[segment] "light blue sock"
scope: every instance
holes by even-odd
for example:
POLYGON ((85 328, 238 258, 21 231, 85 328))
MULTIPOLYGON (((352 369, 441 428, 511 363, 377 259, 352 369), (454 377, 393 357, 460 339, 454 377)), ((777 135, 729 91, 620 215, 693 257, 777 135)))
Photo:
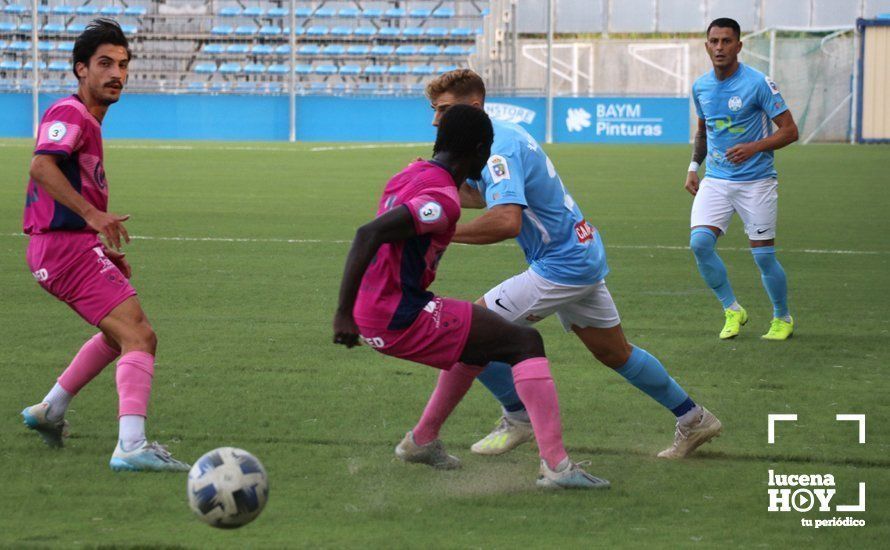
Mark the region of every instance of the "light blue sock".
POLYGON ((750 248, 754 259, 761 273, 763 285, 774 307, 774 317, 782 318, 790 314, 787 302, 787 281, 785 271, 776 258, 774 246, 750 248))
POLYGON ((679 417, 691 410, 695 405, 688 395, 667 372, 659 360, 644 350, 633 345, 633 350, 627 362, 615 371, 634 386, 645 393, 679 417))
POLYGON ((514 412, 526 409, 516 391, 513 377, 512 370, 509 364, 501 362, 490 362, 477 378, 494 396, 508 412, 514 412))
POLYGON ((707 284, 714 292, 725 309, 734 303, 736 299, 728 279, 726 268, 723 262, 716 252, 715 247, 717 236, 709 229, 700 227, 692 230, 690 238, 690 247, 695 257, 700 273, 707 284))

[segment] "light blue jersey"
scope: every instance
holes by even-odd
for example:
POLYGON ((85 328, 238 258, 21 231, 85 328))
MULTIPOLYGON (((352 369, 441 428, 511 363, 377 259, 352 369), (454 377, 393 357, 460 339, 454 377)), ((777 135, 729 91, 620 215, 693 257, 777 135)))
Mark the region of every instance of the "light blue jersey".
POLYGON ((523 206, 523 224, 517 239, 525 254, 528 264, 539 275, 555 283, 567 285, 589 285, 602 280, 608 272, 604 248, 598 231, 588 224, 579 208, 566 190, 551 161, 532 137, 518 125, 493 120, 494 132, 493 153, 483 171, 483 180, 467 182, 483 195, 489 209, 497 205, 514 204, 523 206))
POLYGON ((706 177, 739 182, 747 182, 776 177, 772 151, 757 153, 745 162, 735 164, 725 158, 726 150, 737 144, 757 141, 772 134, 772 119, 788 109, 775 83, 766 75, 740 62, 735 74, 722 81, 717 79, 713 70, 697 79, 691 88, 697 116, 706 121, 708 152, 706 166, 706 177))

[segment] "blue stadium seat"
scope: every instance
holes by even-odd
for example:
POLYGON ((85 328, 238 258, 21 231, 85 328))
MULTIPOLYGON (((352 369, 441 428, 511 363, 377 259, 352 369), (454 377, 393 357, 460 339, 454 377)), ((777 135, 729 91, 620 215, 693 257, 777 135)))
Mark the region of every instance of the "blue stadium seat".
POLYGON ((244 73, 253 75, 260 74, 264 74, 267 69, 265 65, 256 63, 251 63, 244 66, 244 73))
POLYGON ((48 24, 43 27, 43 31, 47 34, 60 34, 65 32, 65 26, 61 24, 48 24))
POLYGON ((317 18, 330 18, 334 17, 337 13, 335 9, 331 8, 324 7, 320 7, 314 12, 313 16, 317 18))
MULTIPOLYGON (((51 13, 51 7, 48 5, 47 5, 42 4, 38 5, 38 14, 40 14, 47 15, 51 13)), ((29 7, 29 12, 31 11, 29 7)))
POLYGON ((284 44, 275 47, 275 54, 278 55, 289 55, 291 51, 290 45, 286 44, 284 44))
POLYGON ((358 76, 361 72, 361 67, 357 65, 344 65, 340 67, 339 72, 340 75, 351 76, 358 76))
POLYGON ((297 53, 302 56, 314 56, 320 54, 321 50, 319 46, 315 44, 304 44, 298 47, 297 53))
POLYGON ((216 63, 198 63, 194 68, 194 72, 202 74, 212 74, 217 71, 217 67, 216 63))
POLYGON ((55 15, 73 15, 75 12, 75 8, 64 4, 59 4, 51 8, 51 13, 55 15))
POLYGON ((236 62, 228 62, 222 64, 219 68, 219 72, 222 74, 237 74, 241 73, 242 69, 241 64, 236 62))
POLYGON ((30 43, 23 41, 14 41, 9 44, 7 48, 9 51, 18 52, 24 52, 29 51, 31 47, 30 43))
POLYGON ((271 74, 281 75, 282 74, 288 74, 289 70, 287 65, 283 64, 271 64, 268 68, 268 73, 271 74))
POLYGON ((410 10, 409 17, 417 19, 425 19, 431 17, 432 13, 432 10, 425 8, 415 8, 410 10))
POLYGON ((455 37, 469 37, 473 35, 473 30, 468 28, 460 27, 456 27, 451 29, 450 36, 455 37))
POLYGON ((391 55, 395 52, 395 47, 390 45, 377 45, 372 47, 371 51, 371 55, 391 55))
POLYGON ((491 12, 490 8, 486 7, 487 8, 483 8, 480 12, 480 16, 483 17, 487 17, 491 12))
POLYGON ((22 15, 26 13, 30 12, 30 8, 23 5, 13 4, 9 4, 3 7, 3 12, 12 15, 22 15))
POLYGON ((360 56, 364 56, 369 54, 371 49, 369 45, 352 45, 347 47, 346 53, 349 55, 360 56))
POLYGON ((119 6, 112 5, 108 5, 101 8, 99 13, 104 16, 115 17, 120 16, 123 12, 123 8, 119 6))
POLYGON ((0 60, 0 70, 9 71, 21 70, 22 66, 21 61, 2 59, 4 60, 0 60))
POLYGON ((234 29, 234 34, 238 36, 254 36, 257 32, 257 28, 253 25, 239 25, 234 29))
POLYGON ((31 32, 33 27, 31 23, 23 23, 18 26, 18 29, 20 32, 29 33, 31 32))
POLYGON ((234 6, 227 6, 219 9, 219 15, 223 17, 236 17, 242 14, 242 10, 240 7, 234 6))
POLYGON ((328 85, 324 82, 311 82, 308 88, 310 92, 319 93, 328 91, 328 85))
POLYGON ((251 47, 251 53, 255 55, 272 55, 274 50, 272 46, 263 44, 258 44, 251 47))
POLYGON ((313 69, 311 65, 307 64, 297 64, 294 69, 294 72, 299 75, 308 75, 312 73, 313 69))
POLYGON ((385 18, 398 19, 403 18, 407 16, 406 10, 402 8, 388 8, 384 13, 385 18))
POLYGON ((221 44, 213 43, 204 45, 202 49, 203 53, 212 55, 216 55, 225 53, 225 46, 221 44))
POLYGON ((288 15, 288 9, 281 7, 273 7, 268 10, 267 13, 268 16, 274 18, 282 18, 288 15))
POLYGON ((330 34, 337 37, 348 37, 352 35, 353 31, 352 27, 344 26, 336 26, 331 29, 330 34))
POLYGON ((0 32, 14 32, 17 28, 17 27, 14 23, 6 22, 0 22, 0 32))
POLYGON ((391 75, 405 75, 409 74, 410 68, 406 65, 401 64, 399 65, 393 65, 388 68, 387 73, 391 75))
POLYGON ((238 82, 234 85, 233 90, 236 93, 254 93, 259 90, 256 82, 238 82))
POLYGON ((251 7, 247 7, 243 9, 242 15, 246 17, 254 17, 254 18, 263 16, 265 12, 263 8, 255 6, 251 7))
POLYGON ((72 23, 66 26, 66 32, 69 34, 80 34, 84 32, 86 28, 86 25, 82 23, 72 23))
POLYGON ((362 14, 361 10, 354 8, 341 8, 338 12, 338 16, 341 18, 357 18, 362 14))
POLYGON ((377 29, 372 26, 359 26, 354 31, 354 35, 360 37, 374 37, 377 33, 377 29))
POLYGON ((430 55, 434 56, 439 54, 441 50, 440 46, 434 45, 424 45, 419 49, 418 53, 422 55, 430 55))
POLYGON ((361 83, 358 87, 358 91, 363 92, 376 92, 379 88, 379 84, 371 82, 367 82, 365 83, 361 83))
POLYGON ((459 45, 449 45, 443 50, 443 54, 451 56, 461 56, 466 55, 466 51, 464 47, 459 45))
POLYGON ((406 91, 413 94, 423 94, 426 87, 426 83, 411 83, 406 86, 406 91))
POLYGON ((440 74, 443 73, 459 69, 457 65, 441 65, 436 68, 436 72, 440 74))
POLYGON ((206 82, 202 81, 193 81, 188 83, 188 91, 193 92, 202 92, 206 90, 206 82))
POLYGON ((229 25, 217 25, 211 28, 211 34, 221 36, 227 36, 233 34, 233 27, 229 25))
POLYGON ((435 18, 443 18, 441 19, 451 18, 455 17, 456 13, 454 8, 445 6, 441 6, 433 11, 432 16, 435 18))
POLYGON ((280 27, 273 25, 263 25, 259 30, 259 35, 264 36, 279 36, 282 32, 280 27))
POLYGON ((407 38, 415 38, 423 36, 424 32, 424 29, 417 27, 407 27, 402 30, 402 35, 407 38))
POLYGON ((229 84, 224 81, 215 81, 210 83, 210 92, 225 92, 229 90, 229 84))
POLYGON ((435 73, 435 68, 431 65, 416 65, 411 70, 411 74, 420 76, 427 75, 431 75, 435 73))
POLYGON ((349 87, 346 82, 339 82, 334 84, 331 88, 331 92, 334 94, 343 94, 348 91, 349 87))
POLYGON ((49 63, 48 68, 49 71, 58 72, 66 72, 71 69, 70 63, 65 61, 53 61, 49 63))
MULTIPOLYGON (((33 69, 33 64, 30 60, 24 64, 23 68, 26 72, 33 69)), ((44 61, 39 61, 37 65, 38 70, 42 71, 47 69, 47 65, 44 61)))
POLYGON ((38 50, 42 52, 46 52, 55 50, 55 46, 56 45, 51 42, 40 41, 38 44, 38 50))
POLYGON ((402 45, 395 49, 395 54, 401 56, 417 55, 417 47, 409 45, 402 45))
POLYGON ((226 47, 226 53, 231 54, 239 54, 239 55, 248 53, 249 49, 249 46, 244 44, 231 44, 226 47))
POLYGON ((266 85, 266 90, 270 93, 277 94, 282 92, 284 88, 281 82, 267 82, 266 85))
POLYGON ((312 8, 302 7, 297 7, 294 11, 295 17, 300 18, 307 18, 311 16, 313 11, 312 8))
POLYGON ((341 45, 337 44, 331 44, 324 47, 322 51, 323 55, 336 57, 345 55, 346 51, 345 47, 341 45))
POLYGON ((141 17, 147 14, 147 8, 144 6, 128 6, 124 11, 124 16, 137 17, 141 17))
POLYGON ((2 51, 6 49, 8 45, 8 42, 5 40, 0 40, 0 51, 2 51))
POLYGON ((442 27, 428 27, 424 32, 425 36, 436 38, 442 38, 447 37, 449 33, 449 29, 442 27))
POLYGON ((387 67, 383 65, 369 65, 364 68, 364 74, 369 75, 383 75, 386 73, 387 67))
POLYGON ((137 33, 138 29, 136 25, 128 24, 123 24, 121 25, 120 25, 123 32, 127 35, 132 35, 137 33))
POLYGON ((74 43, 69 41, 64 41, 62 42, 58 42, 56 46, 56 51, 67 52, 72 52, 73 50, 74 43))
POLYGON ((397 27, 383 27, 378 32, 379 36, 387 38, 394 38, 400 36, 402 30, 397 27))
POLYGON ((77 15, 88 16, 93 16, 99 14, 99 8, 95 6, 87 5, 77 6, 75 12, 77 15))
POLYGON ((366 19, 374 19, 382 17, 383 13, 383 10, 378 8, 367 8, 362 10, 362 17, 366 19))
POLYGON ((315 73, 321 75, 327 76, 337 74, 338 68, 334 65, 326 64, 324 65, 320 65, 315 68, 315 73))
POLYGON ((320 25, 316 25, 310 27, 306 29, 307 36, 322 37, 327 35, 329 31, 327 26, 320 25))

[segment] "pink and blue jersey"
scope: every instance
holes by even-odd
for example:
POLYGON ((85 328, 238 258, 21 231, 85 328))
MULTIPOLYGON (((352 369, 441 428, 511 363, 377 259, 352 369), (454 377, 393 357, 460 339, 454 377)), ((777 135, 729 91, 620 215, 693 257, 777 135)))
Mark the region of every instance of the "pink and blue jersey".
MULTIPOLYGON (((40 125, 34 155, 54 155, 60 158, 58 166, 73 188, 87 201, 101 211, 107 211, 108 196, 106 176, 103 166, 103 150, 100 124, 75 94, 57 101, 45 112, 40 125)), ((75 231, 95 233, 78 214, 56 201, 32 179, 28 183, 25 204, 23 230, 26 235, 39 235, 54 231, 75 231)))
POLYGON ((408 240, 383 244, 364 275, 353 312, 359 327, 395 331, 407 329, 435 297, 427 290, 434 280, 439 260, 450 243, 461 212, 458 191, 450 172, 442 165, 434 161, 414 162, 388 182, 379 203, 378 216, 394 208, 407 207, 414 221, 416 235, 408 240))

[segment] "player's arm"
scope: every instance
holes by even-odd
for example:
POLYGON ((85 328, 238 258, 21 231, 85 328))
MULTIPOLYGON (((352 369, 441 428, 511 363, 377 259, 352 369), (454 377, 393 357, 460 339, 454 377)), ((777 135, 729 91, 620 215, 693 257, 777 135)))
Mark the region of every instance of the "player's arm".
POLYGON ((370 222, 358 228, 347 257, 340 288, 339 301, 333 324, 334 334, 334 343, 345 345, 350 348, 358 344, 359 331, 353 317, 353 310, 362 278, 380 247, 386 243, 405 240, 417 235, 414 220, 407 206, 402 205, 389 211, 370 222))
POLYGON ((479 209, 484 208, 486 204, 484 198, 478 190, 465 183, 461 183, 459 190, 460 204, 461 208, 479 209))
POLYGON ((490 244, 500 242, 518 236, 522 226, 522 206, 517 204, 502 204, 495 206, 471 222, 457 225, 455 234, 452 240, 457 243, 470 244, 490 244))
POLYGON ((705 119, 698 118, 698 126, 694 137, 692 158, 689 167, 685 184, 685 188, 691 195, 696 195, 700 184, 698 173, 698 168, 705 159, 707 152, 707 131, 705 119))
POLYGON ((729 148, 726 152, 726 158, 732 162, 739 163, 746 161, 755 154, 768 151, 773 151, 784 147, 798 140, 798 129, 789 109, 784 111, 771 120, 777 125, 777 131, 770 136, 754 142, 739 144, 729 148))
POLYGON ((122 222, 127 220, 130 216, 119 216, 104 212, 96 208, 76 192, 58 166, 60 156, 49 154, 38 154, 33 157, 30 168, 30 177, 55 200, 68 208, 85 220, 89 226, 103 235, 109 244, 119 250, 122 241, 129 242, 129 236, 122 222))

